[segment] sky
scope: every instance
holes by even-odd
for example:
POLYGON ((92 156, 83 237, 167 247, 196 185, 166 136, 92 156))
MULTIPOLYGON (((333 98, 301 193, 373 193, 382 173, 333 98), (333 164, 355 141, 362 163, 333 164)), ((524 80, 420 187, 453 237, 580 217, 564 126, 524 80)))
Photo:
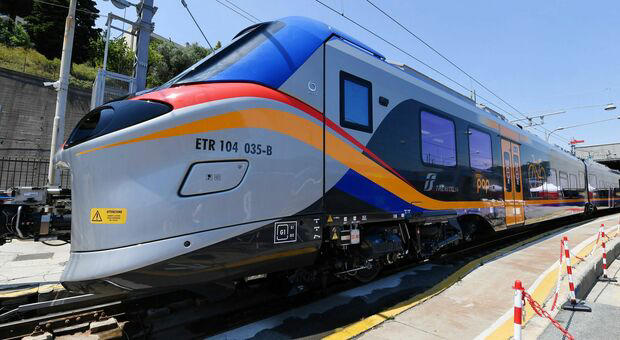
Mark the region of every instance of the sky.
MULTIPOLYGON (((603 105, 612 102, 620 106, 620 26, 616 23, 620 14, 620 0, 602 0, 586 2, 573 0, 519 1, 475 0, 470 1, 370 0, 513 107, 509 106, 425 46, 374 8, 365 0, 321 0, 466 87, 468 91, 394 48, 313 0, 186 0, 189 8, 212 44, 219 40, 226 46, 237 32, 254 23, 224 6, 237 10, 231 2, 264 22, 286 16, 301 15, 325 22, 353 36, 384 54, 389 60, 407 64, 450 87, 467 95, 473 89, 482 103, 487 99, 508 112, 504 112, 487 103, 510 120, 523 118, 516 110, 528 116, 565 110, 564 114, 547 117, 543 126, 548 130, 620 116, 620 108, 614 111, 603 111, 603 105)), ((154 0, 158 10, 153 19, 156 33, 179 43, 194 42, 208 46, 179 0, 154 0)), ((620 142, 620 119, 556 132, 550 141, 566 149, 570 138, 585 140, 584 145, 620 142)), ((108 1, 96 0, 100 14, 114 13, 135 21, 136 9, 119 10, 108 1)), ((106 20, 102 17, 96 23, 102 28, 106 20)), ((529 128, 533 132, 545 137, 542 132, 529 128)))

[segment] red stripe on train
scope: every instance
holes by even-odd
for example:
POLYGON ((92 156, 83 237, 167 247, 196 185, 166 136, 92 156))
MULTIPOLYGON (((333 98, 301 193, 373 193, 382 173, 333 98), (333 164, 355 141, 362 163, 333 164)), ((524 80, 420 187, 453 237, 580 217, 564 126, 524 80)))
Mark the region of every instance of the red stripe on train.
MULTIPOLYGON (((164 89, 131 98, 131 100, 149 100, 165 102, 173 106, 174 109, 178 109, 217 100, 242 97, 254 97, 270 99, 284 103, 294 107, 308 114, 323 123, 324 117, 322 113, 301 101, 291 96, 276 90, 261 85, 250 83, 206 83, 204 84, 191 84, 164 89)), ((359 148, 374 160, 407 183, 410 183, 396 171, 371 151, 331 120, 325 119, 326 125, 359 148)))

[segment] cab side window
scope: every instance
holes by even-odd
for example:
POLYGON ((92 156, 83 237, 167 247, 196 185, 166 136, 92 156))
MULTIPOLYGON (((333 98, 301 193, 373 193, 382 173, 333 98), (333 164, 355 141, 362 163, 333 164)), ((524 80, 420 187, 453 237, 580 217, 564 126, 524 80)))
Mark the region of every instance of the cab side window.
POLYGON ((340 126, 371 133, 373 131, 372 110, 372 86, 371 82, 343 71, 340 71, 340 126))

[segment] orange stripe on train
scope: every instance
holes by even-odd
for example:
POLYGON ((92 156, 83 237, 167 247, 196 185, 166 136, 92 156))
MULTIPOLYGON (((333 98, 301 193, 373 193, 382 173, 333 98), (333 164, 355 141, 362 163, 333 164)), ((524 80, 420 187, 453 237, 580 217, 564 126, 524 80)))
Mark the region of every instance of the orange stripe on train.
MULTIPOLYGON (((323 130, 321 126, 306 119, 284 111, 264 108, 258 108, 231 112, 199 120, 131 139, 79 152, 78 155, 83 155, 97 151, 135 143, 220 130, 238 128, 256 128, 274 131, 287 135, 303 142, 319 150, 323 149, 322 136, 323 130)), ((370 159, 350 145, 329 132, 326 132, 326 145, 331 146, 325 151, 327 155, 362 175, 378 185, 402 199, 424 209, 436 210, 467 209, 497 207, 504 207, 504 201, 442 201, 431 198, 421 193, 402 179, 370 159)), ((568 200, 554 200, 532 201, 526 202, 527 205, 552 204, 585 201, 577 199, 568 200)))

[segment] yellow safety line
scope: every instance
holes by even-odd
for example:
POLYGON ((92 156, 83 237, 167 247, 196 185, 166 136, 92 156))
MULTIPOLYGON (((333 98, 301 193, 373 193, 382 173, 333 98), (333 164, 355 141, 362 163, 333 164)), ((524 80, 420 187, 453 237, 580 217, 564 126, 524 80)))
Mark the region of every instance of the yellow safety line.
POLYGON ((366 331, 382 323, 386 320, 393 318, 399 314, 426 301, 439 294, 451 286, 447 286, 439 289, 439 290, 429 295, 425 293, 420 294, 410 299, 400 303, 394 306, 389 309, 366 318, 360 321, 340 329, 338 329, 332 334, 323 338, 326 340, 332 340, 349 339, 366 331))
POLYGON ((438 283, 430 289, 392 307, 385 311, 376 314, 349 325, 345 327, 336 329, 332 334, 323 338, 330 340, 348 339, 358 335, 380 324, 386 320, 392 318, 408 309, 418 305, 439 294, 460 280, 477 267, 484 263, 488 260, 496 258, 499 254, 504 254, 509 253, 522 246, 555 232, 551 231, 535 236, 481 257, 470 262, 438 283))
MULTIPOLYGON (((389 319, 393 318, 399 314, 428 300, 444 291, 457 281, 454 277, 462 276, 463 272, 469 273, 473 267, 478 265, 484 262, 488 259, 494 258, 499 253, 506 253, 539 239, 554 233, 555 231, 535 236, 503 249, 487 255, 479 259, 472 261, 437 284, 425 292, 417 295, 392 307, 387 310, 368 317, 344 327, 336 329, 333 333, 323 338, 326 340, 334 340, 349 339, 369 330, 389 319), (444 287, 445 282, 451 282, 451 280, 455 282, 444 287)), ((540 283, 531 295, 535 300, 540 301, 546 298, 551 290, 555 288, 555 281, 550 279, 553 273, 558 273, 552 269, 547 276, 540 283), (548 293, 542 296, 545 291, 548 293)), ((513 329, 513 323, 511 318, 508 321, 496 329, 492 335, 487 338, 494 338, 498 337, 508 338, 512 335, 513 329)), ((581 250, 577 256, 585 258, 594 246, 595 240, 581 250)), ((526 308, 526 318, 525 322, 533 317, 533 309, 528 305, 526 308)), ((574 257, 571 261, 574 265, 582 261, 574 257)))
MULTIPOLYGON (((548 273, 530 295, 531 295, 534 300, 539 301, 545 301, 551 292, 555 290, 555 279, 554 274, 558 273, 554 270, 548 271, 548 273)), ((511 317, 498 327, 490 334, 485 339, 507 339, 513 336, 514 330, 514 320, 511 317)), ((531 306, 527 303, 525 310, 525 318, 523 321, 523 326, 536 315, 531 306)), ((582 249, 577 256, 584 258, 588 256, 597 241, 593 241, 582 249)), ((572 256, 571 262, 574 266, 582 260, 580 260, 572 256)))
POLYGON ((65 288, 59 284, 46 284, 41 286, 24 289, 12 290, 10 291, 0 292, 0 299, 14 298, 32 294, 44 293, 48 293, 54 291, 62 290, 65 288))

